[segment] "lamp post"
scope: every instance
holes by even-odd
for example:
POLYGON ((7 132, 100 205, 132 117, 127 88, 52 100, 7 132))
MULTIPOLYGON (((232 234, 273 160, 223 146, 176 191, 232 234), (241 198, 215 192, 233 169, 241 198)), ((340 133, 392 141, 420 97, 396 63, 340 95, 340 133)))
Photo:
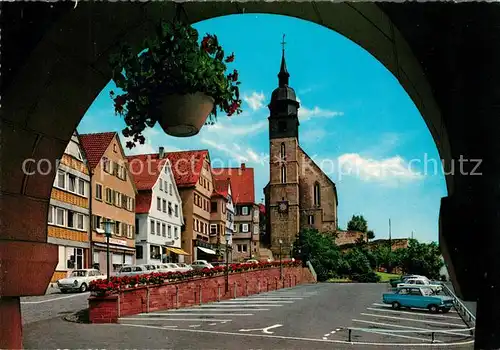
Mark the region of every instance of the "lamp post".
POLYGON ((293 246, 294 248, 293 242, 290 246, 290 260, 293 259, 293 246))
POLYGON ((225 237, 226 241, 226 258, 225 267, 226 265, 225 272, 225 289, 226 295, 229 291, 229 269, 228 271, 229 263, 229 242, 231 235, 231 234, 226 231, 225 237))
POLYGON ((279 248, 280 264, 280 279, 284 278, 283 277, 282 260, 282 246, 283 242, 282 239, 279 239, 279 248))
POLYGON ((106 237, 107 255, 107 282, 109 282, 110 276, 110 258, 109 243, 109 239, 111 235, 111 226, 113 223, 113 221, 109 220, 104 220, 103 223, 105 233, 106 237))

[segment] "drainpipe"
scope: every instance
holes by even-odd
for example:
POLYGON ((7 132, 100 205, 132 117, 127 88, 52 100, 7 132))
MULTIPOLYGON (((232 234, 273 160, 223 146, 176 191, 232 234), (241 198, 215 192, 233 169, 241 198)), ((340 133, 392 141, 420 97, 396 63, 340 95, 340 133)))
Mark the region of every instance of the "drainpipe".
POLYGON ((93 246, 92 235, 93 231, 92 226, 93 221, 92 208, 92 201, 93 195, 92 197, 93 187, 92 182, 93 174, 91 170, 89 168, 89 202, 88 206, 89 210, 89 228, 88 232, 89 236, 89 268, 93 268, 94 263, 93 258, 93 253, 94 251, 93 246))

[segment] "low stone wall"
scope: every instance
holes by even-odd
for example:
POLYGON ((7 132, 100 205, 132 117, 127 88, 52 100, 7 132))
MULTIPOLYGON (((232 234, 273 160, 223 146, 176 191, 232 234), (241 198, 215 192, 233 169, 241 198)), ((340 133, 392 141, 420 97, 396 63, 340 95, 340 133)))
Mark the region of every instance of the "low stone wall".
POLYGON ((162 310, 186 307, 221 300, 250 295, 273 290, 290 287, 297 285, 316 282, 308 268, 296 267, 283 267, 283 280, 280 280, 280 268, 270 268, 229 274, 229 289, 226 294, 225 275, 198 278, 154 286, 143 286, 121 290, 119 293, 106 296, 89 296, 89 317, 91 323, 116 323, 119 317, 162 310))

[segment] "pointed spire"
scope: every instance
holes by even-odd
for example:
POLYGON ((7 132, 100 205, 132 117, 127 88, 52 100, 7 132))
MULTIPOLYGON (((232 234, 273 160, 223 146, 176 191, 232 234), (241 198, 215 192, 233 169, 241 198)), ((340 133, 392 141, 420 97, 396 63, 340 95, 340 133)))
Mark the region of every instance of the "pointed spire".
POLYGON ((281 87, 288 86, 289 82, 289 76, 290 76, 287 70, 285 58, 285 46, 286 42, 284 41, 285 39, 285 34, 283 34, 282 49, 282 58, 281 62, 280 71, 278 75, 279 81, 279 86, 281 87))

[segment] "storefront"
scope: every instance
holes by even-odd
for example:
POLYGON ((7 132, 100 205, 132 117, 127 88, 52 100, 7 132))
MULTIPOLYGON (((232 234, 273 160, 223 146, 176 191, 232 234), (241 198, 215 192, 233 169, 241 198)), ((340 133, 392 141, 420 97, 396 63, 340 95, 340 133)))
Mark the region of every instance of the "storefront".
MULTIPOLYGON (((123 242, 119 240, 110 239, 109 249, 110 253, 110 257, 109 258, 111 266, 110 268, 110 272, 115 272, 123 266, 126 265, 131 265, 135 264, 135 248, 129 247, 122 244, 115 244, 123 242)), ((107 269, 107 243, 93 242, 93 267, 99 269, 102 273, 106 273, 107 269)))
POLYGON ((208 243, 204 241, 200 240, 196 240, 195 243, 196 256, 196 260, 205 260, 209 262, 216 261, 218 260, 218 255, 216 249, 216 245, 208 243))
POLYGON ((164 247, 163 248, 163 254, 162 256, 163 262, 181 263, 185 263, 184 257, 189 255, 190 254, 186 252, 180 248, 168 246, 164 247))

